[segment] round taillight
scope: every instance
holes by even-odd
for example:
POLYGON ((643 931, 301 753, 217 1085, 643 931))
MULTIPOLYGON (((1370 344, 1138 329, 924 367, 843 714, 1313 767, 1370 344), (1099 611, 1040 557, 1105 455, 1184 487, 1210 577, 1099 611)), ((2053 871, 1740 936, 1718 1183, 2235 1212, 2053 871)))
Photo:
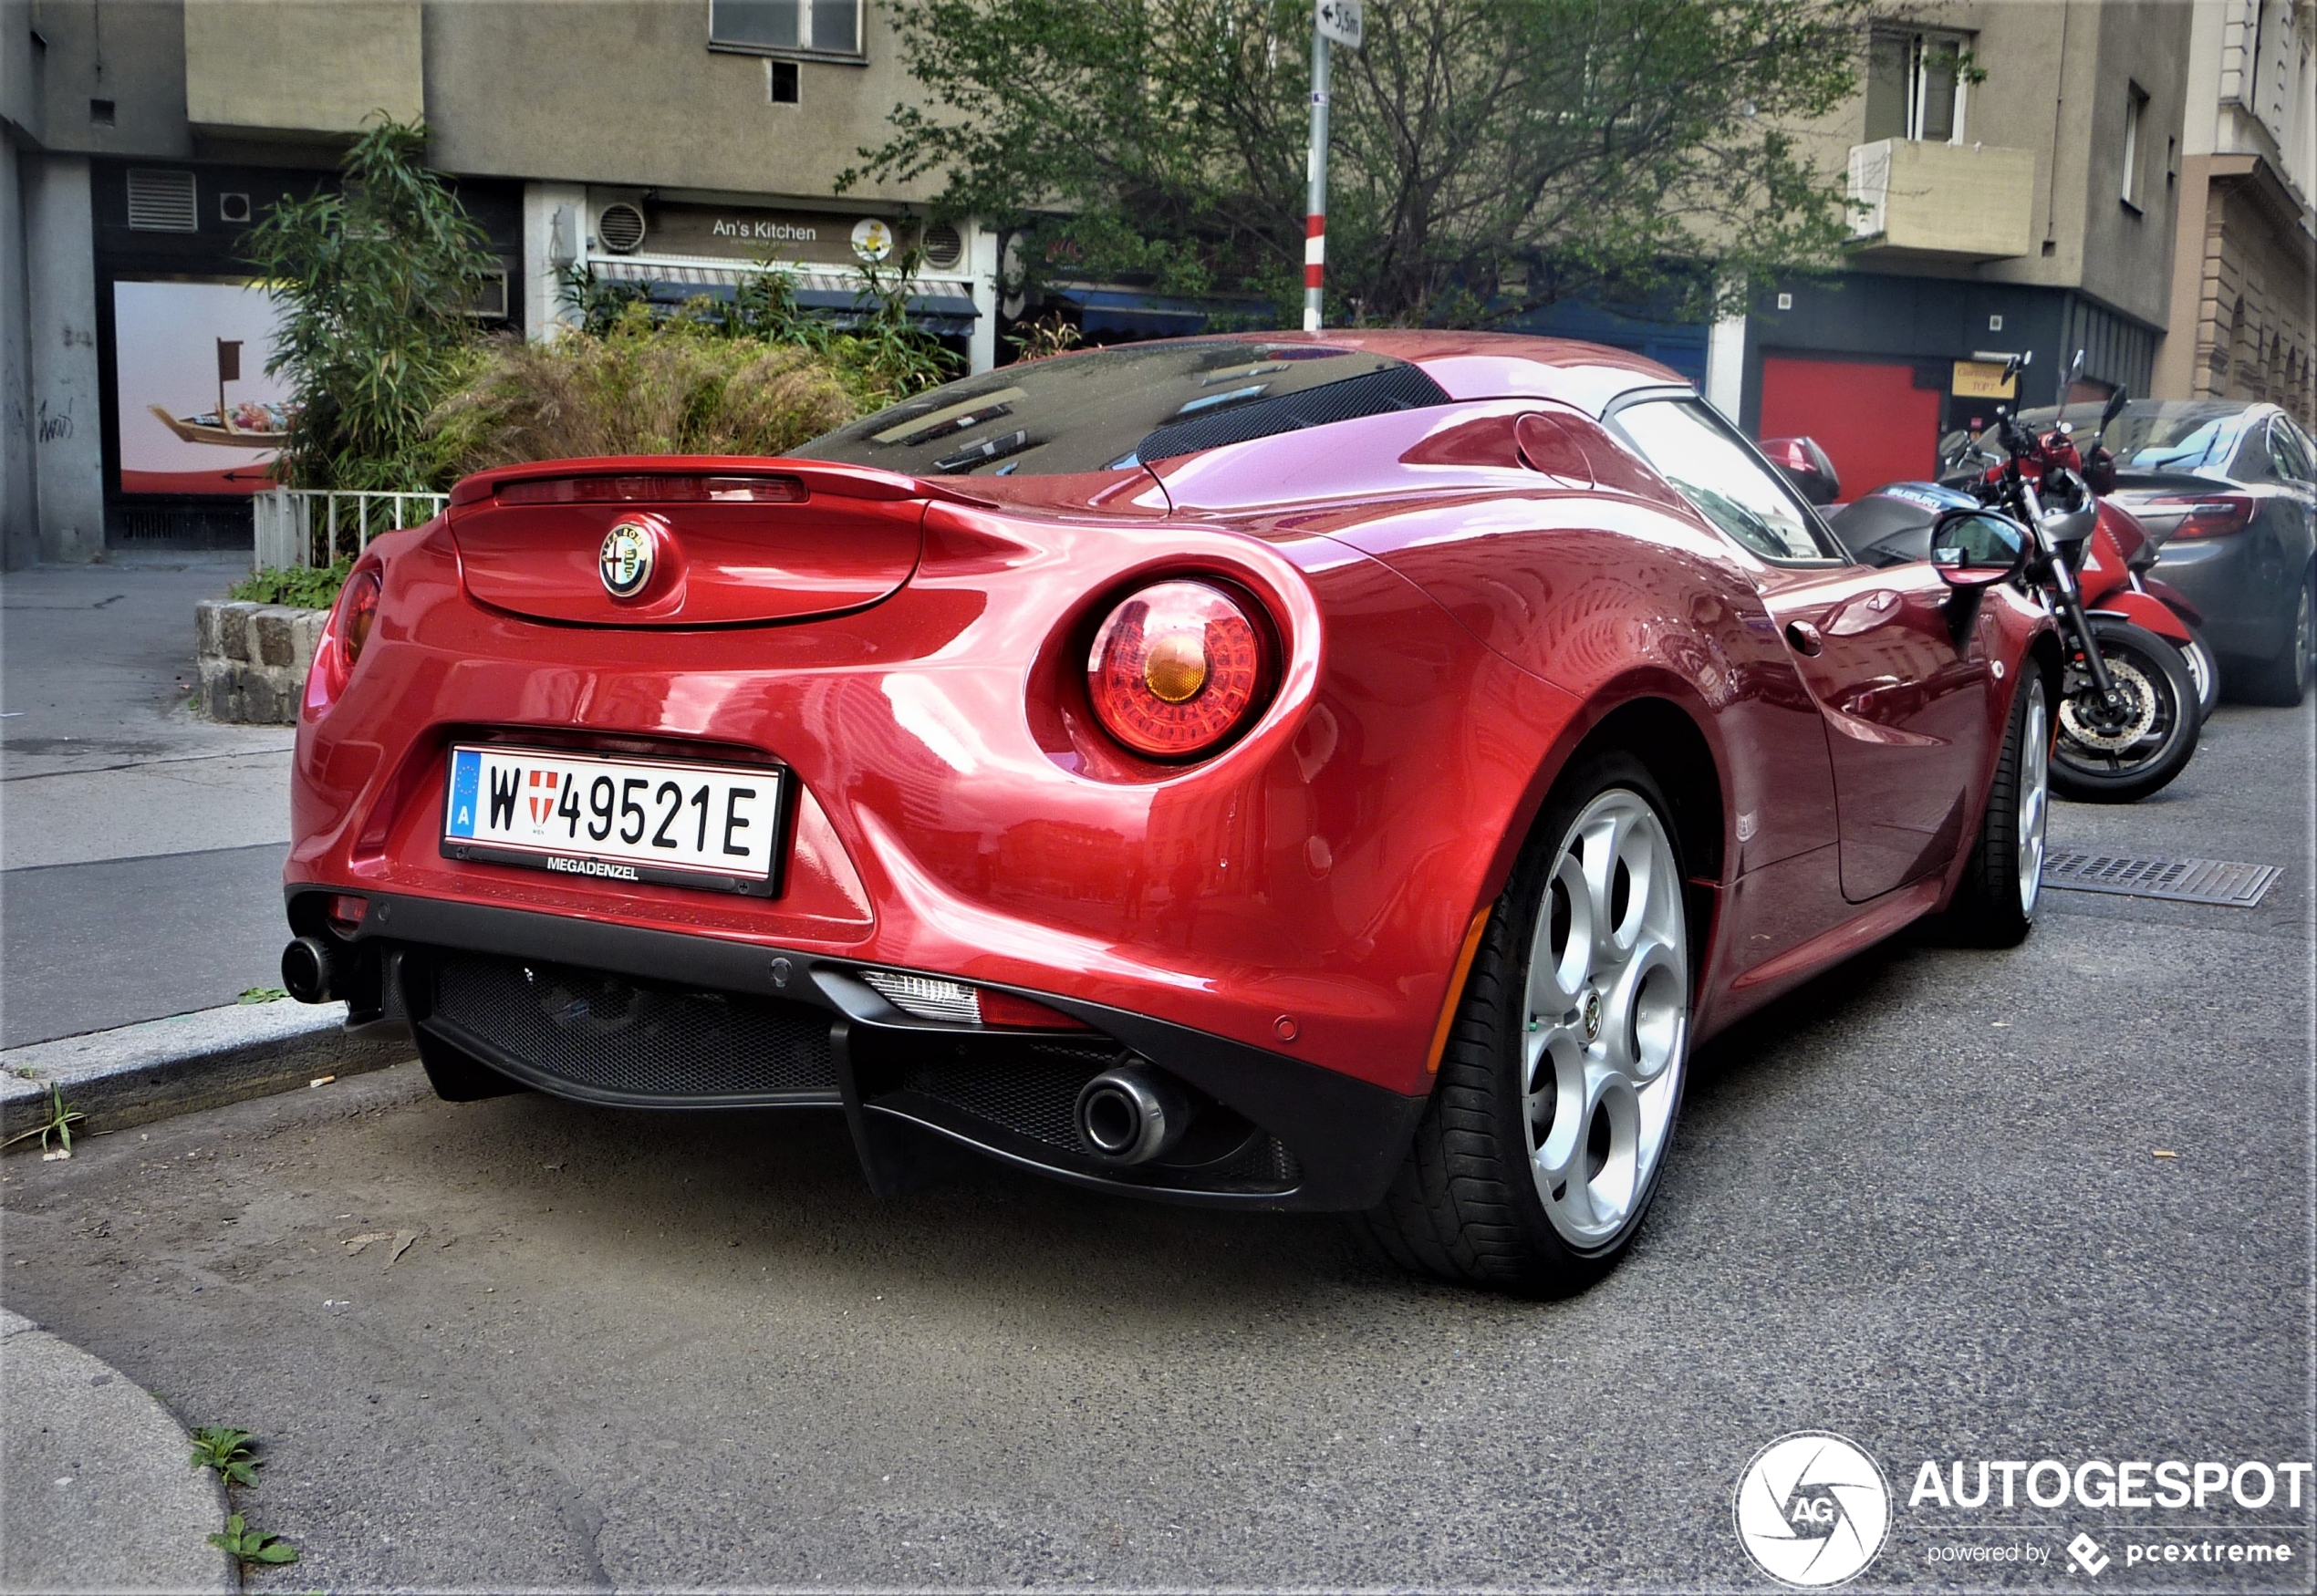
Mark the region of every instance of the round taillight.
POLYGON ((1172 579, 1137 592, 1112 610, 1096 636, 1088 662, 1087 689, 1095 713, 1110 735, 1137 753, 1160 760, 1190 759, 1216 750, 1252 718, 1267 690, 1270 664, 1267 639, 1245 605, 1214 586, 1196 581, 1172 579))
POLYGON ((357 569, 348 579, 341 602, 339 642, 346 666, 349 668, 356 663, 374 625, 381 590, 380 580, 375 569, 357 569))

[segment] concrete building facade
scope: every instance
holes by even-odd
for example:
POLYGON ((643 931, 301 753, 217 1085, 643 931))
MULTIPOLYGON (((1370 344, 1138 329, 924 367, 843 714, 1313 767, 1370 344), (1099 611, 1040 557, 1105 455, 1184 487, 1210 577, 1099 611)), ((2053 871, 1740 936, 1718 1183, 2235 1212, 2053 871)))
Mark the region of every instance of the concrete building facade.
POLYGON ((1830 451, 1847 493, 1933 473, 1940 434, 1984 418, 2000 398, 2048 404, 2061 371, 2080 347, 2093 392, 2125 385, 2146 394, 2172 308, 2173 243, 2179 207, 2191 7, 2176 0, 1934 0, 1893 7, 1872 30, 1860 94, 1833 117, 1804 130, 1823 169, 1846 171, 1854 215, 1851 254, 1841 274, 1782 283, 1710 332, 1706 372, 1708 398, 1755 436, 1813 435, 1830 451), (2018 352, 2033 360, 2015 396, 2000 395, 2001 361, 2018 352))
POLYGON ((837 180, 912 90, 888 17, 870 0, 0 0, 0 124, 8 139, 0 186, 0 344, 5 347, 5 561, 90 559, 109 546, 245 537, 255 449, 233 447, 265 434, 267 389, 238 240, 275 199, 329 186, 345 142, 379 111, 428 124, 431 164, 449 175, 503 259, 506 283, 478 311, 506 328, 542 337, 569 318, 569 275, 649 284, 656 300, 719 294, 766 263, 791 272, 805 305, 849 308, 870 264, 920 248, 911 312, 981 369, 996 356, 998 241, 973 221, 932 218, 933 182, 857 185, 840 195, 837 180), (200 317, 220 318, 196 351, 161 348, 200 317))
POLYGON ((2311 0, 2195 0, 2175 268, 2168 331, 2157 357, 2153 392, 2166 399, 2211 397, 2277 402, 2308 426, 2317 426, 2317 4, 2311 0))

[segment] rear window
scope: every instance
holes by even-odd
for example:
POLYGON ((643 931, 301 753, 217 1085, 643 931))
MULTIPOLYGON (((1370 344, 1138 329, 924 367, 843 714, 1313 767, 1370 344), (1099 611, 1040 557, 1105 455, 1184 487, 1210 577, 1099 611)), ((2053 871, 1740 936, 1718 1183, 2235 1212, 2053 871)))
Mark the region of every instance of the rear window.
POLYGON ((1448 403, 1449 396, 1418 368, 1405 361, 1367 352, 1303 345, 1203 341, 1127 346, 1003 368, 940 388, 825 435, 790 452, 793 457, 875 466, 914 476, 1055 474, 1122 469, 1233 442, 1358 417, 1448 403))

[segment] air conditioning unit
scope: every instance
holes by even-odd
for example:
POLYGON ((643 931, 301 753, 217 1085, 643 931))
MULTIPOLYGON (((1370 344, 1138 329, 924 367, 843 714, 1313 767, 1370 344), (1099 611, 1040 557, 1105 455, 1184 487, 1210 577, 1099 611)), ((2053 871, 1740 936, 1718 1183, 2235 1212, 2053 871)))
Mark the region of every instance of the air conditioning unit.
POLYGON ((479 319, 491 320, 504 320, 508 313, 508 274, 503 269, 485 274, 481 286, 467 308, 467 314, 479 319))
POLYGON ((924 233, 922 244, 926 264, 939 270, 951 270, 958 266, 963 258, 964 243, 957 228, 946 223, 937 223, 928 227, 924 233))

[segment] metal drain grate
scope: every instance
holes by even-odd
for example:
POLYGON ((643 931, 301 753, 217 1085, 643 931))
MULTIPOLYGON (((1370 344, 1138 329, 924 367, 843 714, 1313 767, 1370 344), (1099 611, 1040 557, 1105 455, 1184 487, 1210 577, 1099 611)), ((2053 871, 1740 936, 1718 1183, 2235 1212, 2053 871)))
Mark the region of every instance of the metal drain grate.
POLYGON ((2046 858, 2043 885, 2057 888, 2248 908, 2255 906, 2282 873, 2282 866, 2157 855, 2114 855, 2071 850, 2054 850, 2046 858))

